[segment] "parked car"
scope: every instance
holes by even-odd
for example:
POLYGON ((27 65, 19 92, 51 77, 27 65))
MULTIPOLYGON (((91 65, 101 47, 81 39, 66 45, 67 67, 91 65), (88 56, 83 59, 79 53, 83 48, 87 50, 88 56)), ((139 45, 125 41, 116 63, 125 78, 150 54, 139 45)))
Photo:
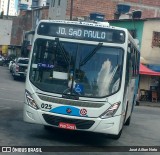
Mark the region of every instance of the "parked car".
POLYGON ((18 57, 20 58, 16 58, 15 63, 12 64, 12 74, 15 81, 18 77, 22 78, 25 78, 26 76, 26 74, 28 66, 29 59, 28 58, 18 57))

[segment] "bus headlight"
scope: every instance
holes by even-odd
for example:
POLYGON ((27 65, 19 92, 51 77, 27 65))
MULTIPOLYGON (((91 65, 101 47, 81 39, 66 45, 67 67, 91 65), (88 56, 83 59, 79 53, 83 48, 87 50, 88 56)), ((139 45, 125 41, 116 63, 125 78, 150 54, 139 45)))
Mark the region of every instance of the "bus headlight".
POLYGON ((100 118, 105 119, 106 118, 113 117, 116 112, 117 111, 119 107, 121 102, 116 102, 118 103, 115 103, 111 106, 101 115, 100 114, 100 118))
POLYGON ((37 110, 38 108, 37 104, 36 103, 29 92, 27 90, 25 91, 25 95, 27 102, 27 104, 31 107, 37 110))

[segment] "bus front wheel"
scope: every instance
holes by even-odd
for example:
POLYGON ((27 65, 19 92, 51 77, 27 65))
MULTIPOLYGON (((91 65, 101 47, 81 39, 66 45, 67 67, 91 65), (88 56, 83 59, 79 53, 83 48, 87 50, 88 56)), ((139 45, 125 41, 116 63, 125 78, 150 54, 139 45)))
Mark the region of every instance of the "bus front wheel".
POLYGON ((131 121, 131 114, 126 121, 124 125, 127 126, 129 126, 131 121))
POLYGON ((131 111, 130 115, 127 119, 125 123, 124 124, 125 126, 129 126, 131 121, 132 112, 133 110, 133 105, 131 111))
POLYGON ((110 138, 116 140, 117 140, 121 137, 123 126, 118 135, 109 135, 110 138))

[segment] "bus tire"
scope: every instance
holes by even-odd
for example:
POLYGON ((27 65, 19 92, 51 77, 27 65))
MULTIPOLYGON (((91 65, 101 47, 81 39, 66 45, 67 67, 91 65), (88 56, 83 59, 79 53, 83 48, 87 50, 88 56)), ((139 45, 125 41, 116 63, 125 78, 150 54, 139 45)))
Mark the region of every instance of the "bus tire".
POLYGON ((127 102, 125 114, 123 124, 124 126, 126 122, 126 118, 128 109, 128 104, 127 102))
POLYGON ((130 124, 131 119, 131 115, 130 115, 124 125, 127 126, 131 125, 130 124))
POLYGON ((127 120, 126 121, 124 125, 127 126, 129 126, 131 121, 131 116, 133 111, 133 107, 132 105, 131 113, 127 120))
POLYGON ((54 129, 53 128, 52 126, 44 125, 44 129, 49 131, 54 129))
MULTIPOLYGON (((111 139, 118 140, 120 137, 122 133, 123 128, 125 124, 126 114, 127 116, 127 112, 126 110, 125 115, 123 121, 121 130, 119 131, 118 135, 110 135, 111 139)), ((128 109, 128 103, 126 108, 128 109)))

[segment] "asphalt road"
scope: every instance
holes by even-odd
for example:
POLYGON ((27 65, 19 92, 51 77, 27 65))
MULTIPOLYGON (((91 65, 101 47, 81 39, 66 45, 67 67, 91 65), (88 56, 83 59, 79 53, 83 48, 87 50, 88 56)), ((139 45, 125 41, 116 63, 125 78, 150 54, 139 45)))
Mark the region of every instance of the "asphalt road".
MULTIPOLYGON (((125 126, 122 133, 120 140, 114 140, 102 134, 89 133, 83 132, 74 132, 63 130, 55 130, 48 131, 44 129, 41 125, 25 123, 23 120, 23 106, 24 94, 25 82, 22 80, 14 81, 10 73, 9 72, 8 68, 0 66, 0 146, 46 146, 81 146, 82 149, 84 145, 85 146, 90 146, 97 150, 103 146, 141 146, 139 147, 148 146, 160 146, 160 108, 153 107, 137 106, 134 109, 132 117, 131 124, 129 127, 125 126)), ((153 154, 152 152, 137 152, 133 154, 153 154)), ((132 154, 131 152, 121 153, 114 151, 118 153, 108 153, 111 154, 118 154, 132 154)), ((90 153, 91 154, 100 154, 99 151, 90 153)), ((63 154, 65 153, 56 152, 53 154, 63 154)), ((64 154, 74 154, 76 153, 67 152, 64 154)), ((159 152, 154 154, 160 154, 159 152)), ((105 155, 106 153, 100 153, 105 155)), ((87 154, 89 153, 82 153, 87 154)), ((83 154, 79 153, 77 154, 83 154)))

